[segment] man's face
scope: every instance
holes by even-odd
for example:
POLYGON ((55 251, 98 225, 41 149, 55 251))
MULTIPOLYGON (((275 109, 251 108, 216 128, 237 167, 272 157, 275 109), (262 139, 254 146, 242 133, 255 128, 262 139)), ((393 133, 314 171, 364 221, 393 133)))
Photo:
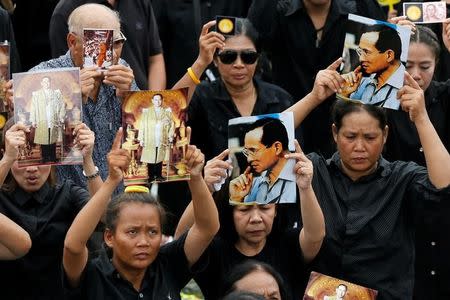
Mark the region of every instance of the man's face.
POLYGON ((364 73, 369 74, 379 74, 386 70, 389 66, 388 56, 386 52, 380 52, 375 46, 378 39, 379 33, 377 32, 369 32, 362 34, 359 44, 359 59, 364 73))
POLYGON ((152 99, 152 102, 155 107, 160 107, 162 103, 162 97, 159 95, 154 95, 152 99))
POLYGON ((244 143, 244 147, 247 154, 247 160, 250 165, 255 172, 260 173, 266 170, 271 168, 278 162, 279 158, 280 151, 278 148, 280 147, 279 142, 276 142, 272 145, 266 146, 261 143, 261 139, 263 134, 263 128, 259 127, 255 129, 248 132, 245 136, 244 143))
POLYGON ((346 290, 347 291, 346 287, 342 285, 339 285, 336 289, 336 296, 341 297, 339 298, 343 298, 346 294, 346 290))
POLYGON ((50 79, 48 77, 44 77, 41 81, 41 84, 42 88, 47 89, 49 89, 50 85, 50 79))

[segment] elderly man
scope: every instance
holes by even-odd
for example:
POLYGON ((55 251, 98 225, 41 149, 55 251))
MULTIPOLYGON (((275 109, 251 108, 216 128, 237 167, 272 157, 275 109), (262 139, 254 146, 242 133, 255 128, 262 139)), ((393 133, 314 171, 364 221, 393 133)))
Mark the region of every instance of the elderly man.
POLYGON ((294 203, 296 199, 295 176, 293 172, 295 161, 286 159, 285 155, 289 153, 288 144, 288 135, 285 127, 279 119, 269 118, 265 118, 257 121, 250 125, 244 139, 244 148, 243 153, 246 157, 249 165, 244 173, 230 182, 230 199, 232 202, 263 203, 294 203))
POLYGON ((105 180, 108 172, 107 165, 107 154, 112 144, 116 132, 121 125, 121 101, 120 97, 124 91, 138 89, 134 80, 133 72, 126 62, 120 59, 124 38, 120 31, 120 22, 117 13, 103 5, 95 4, 87 4, 79 7, 73 11, 68 20, 69 32, 67 36, 67 42, 69 50, 66 54, 58 58, 43 62, 30 70, 70 67, 81 67, 80 77, 83 100, 83 122, 95 133, 96 139, 93 155, 93 159, 97 167, 89 170, 83 170, 81 166, 58 166, 57 173, 59 179, 71 179, 79 185, 85 187, 87 182, 99 175, 105 180), (99 71, 96 66, 83 68, 83 28, 114 29, 114 64, 105 71, 99 71))
POLYGON ((403 81, 405 69, 400 60, 402 49, 401 39, 395 28, 385 25, 374 25, 367 28, 366 32, 362 34, 357 51, 359 57, 360 65, 352 72, 342 75, 350 85, 344 90, 343 95, 365 103, 393 109, 399 109, 400 103, 397 99, 397 92, 403 85, 403 81))

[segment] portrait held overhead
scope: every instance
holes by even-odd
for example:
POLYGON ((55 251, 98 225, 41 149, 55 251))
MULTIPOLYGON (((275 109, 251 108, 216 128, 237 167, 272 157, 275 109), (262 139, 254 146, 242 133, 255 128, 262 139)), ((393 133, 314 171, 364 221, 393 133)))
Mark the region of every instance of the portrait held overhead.
POLYGON ((228 147, 233 165, 237 166, 233 170, 229 187, 230 204, 246 203, 250 204, 291 203, 296 203, 296 190, 294 168, 295 160, 287 159, 286 155, 294 151, 294 125, 292 113, 275 114, 236 118, 229 121, 228 147))
POLYGON ((181 90, 147 91, 128 92, 123 102, 122 109, 123 127, 125 131, 122 147, 130 152, 131 162, 124 175, 124 185, 147 184, 151 182, 164 182, 190 179, 185 157, 190 138, 186 127, 187 106, 186 90, 181 90))
POLYGON ((410 32, 409 28, 350 14, 348 20, 343 53, 344 62, 342 68, 342 75, 346 82, 345 86, 341 89, 337 95, 340 99, 355 101, 392 109, 399 109, 400 103, 397 97, 397 92, 403 85, 405 66, 408 51, 410 32))
POLYGON ((30 129, 26 136, 26 143, 20 150, 19 165, 24 166, 46 164, 82 164, 82 155, 75 145, 73 132, 76 126, 81 123, 81 96, 79 68, 67 68, 41 72, 13 73, 14 87, 14 113, 15 122, 23 125, 30 129))

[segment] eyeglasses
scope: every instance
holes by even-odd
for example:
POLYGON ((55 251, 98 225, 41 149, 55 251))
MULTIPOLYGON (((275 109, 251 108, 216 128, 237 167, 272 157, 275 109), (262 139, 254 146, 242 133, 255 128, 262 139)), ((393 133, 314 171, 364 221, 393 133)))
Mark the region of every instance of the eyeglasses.
POLYGON ((366 49, 363 49, 359 47, 357 47, 356 50, 356 52, 359 57, 363 56, 367 56, 366 57, 371 55, 375 53, 380 53, 380 51, 374 52, 371 51, 366 49))
POLYGON ((242 151, 242 152, 246 158, 251 157, 249 156, 255 157, 257 153, 264 149, 266 149, 269 147, 265 146, 263 147, 258 149, 250 148, 244 148, 242 151))
POLYGON ((223 64, 231 64, 236 61, 238 55, 244 64, 254 64, 258 58, 259 57, 259 53, 253 50, 245 50, 241 51, 231 50, 224 50, 218 54, 218 56, 220 60, 223 64))

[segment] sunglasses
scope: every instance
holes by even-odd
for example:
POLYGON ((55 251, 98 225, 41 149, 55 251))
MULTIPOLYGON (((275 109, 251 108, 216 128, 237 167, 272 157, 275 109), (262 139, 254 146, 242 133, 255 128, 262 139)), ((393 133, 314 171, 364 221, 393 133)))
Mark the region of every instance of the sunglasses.
POLYGON ((245 50, 241 51, 229 50, 224 50, 218 54, 218 56, 220 60, 223 64, 231 64, 236 61, 238 54, 241 60, 244 64, 254 64, 258 58, 259 57, 259 53, 253 50, 245 50))

